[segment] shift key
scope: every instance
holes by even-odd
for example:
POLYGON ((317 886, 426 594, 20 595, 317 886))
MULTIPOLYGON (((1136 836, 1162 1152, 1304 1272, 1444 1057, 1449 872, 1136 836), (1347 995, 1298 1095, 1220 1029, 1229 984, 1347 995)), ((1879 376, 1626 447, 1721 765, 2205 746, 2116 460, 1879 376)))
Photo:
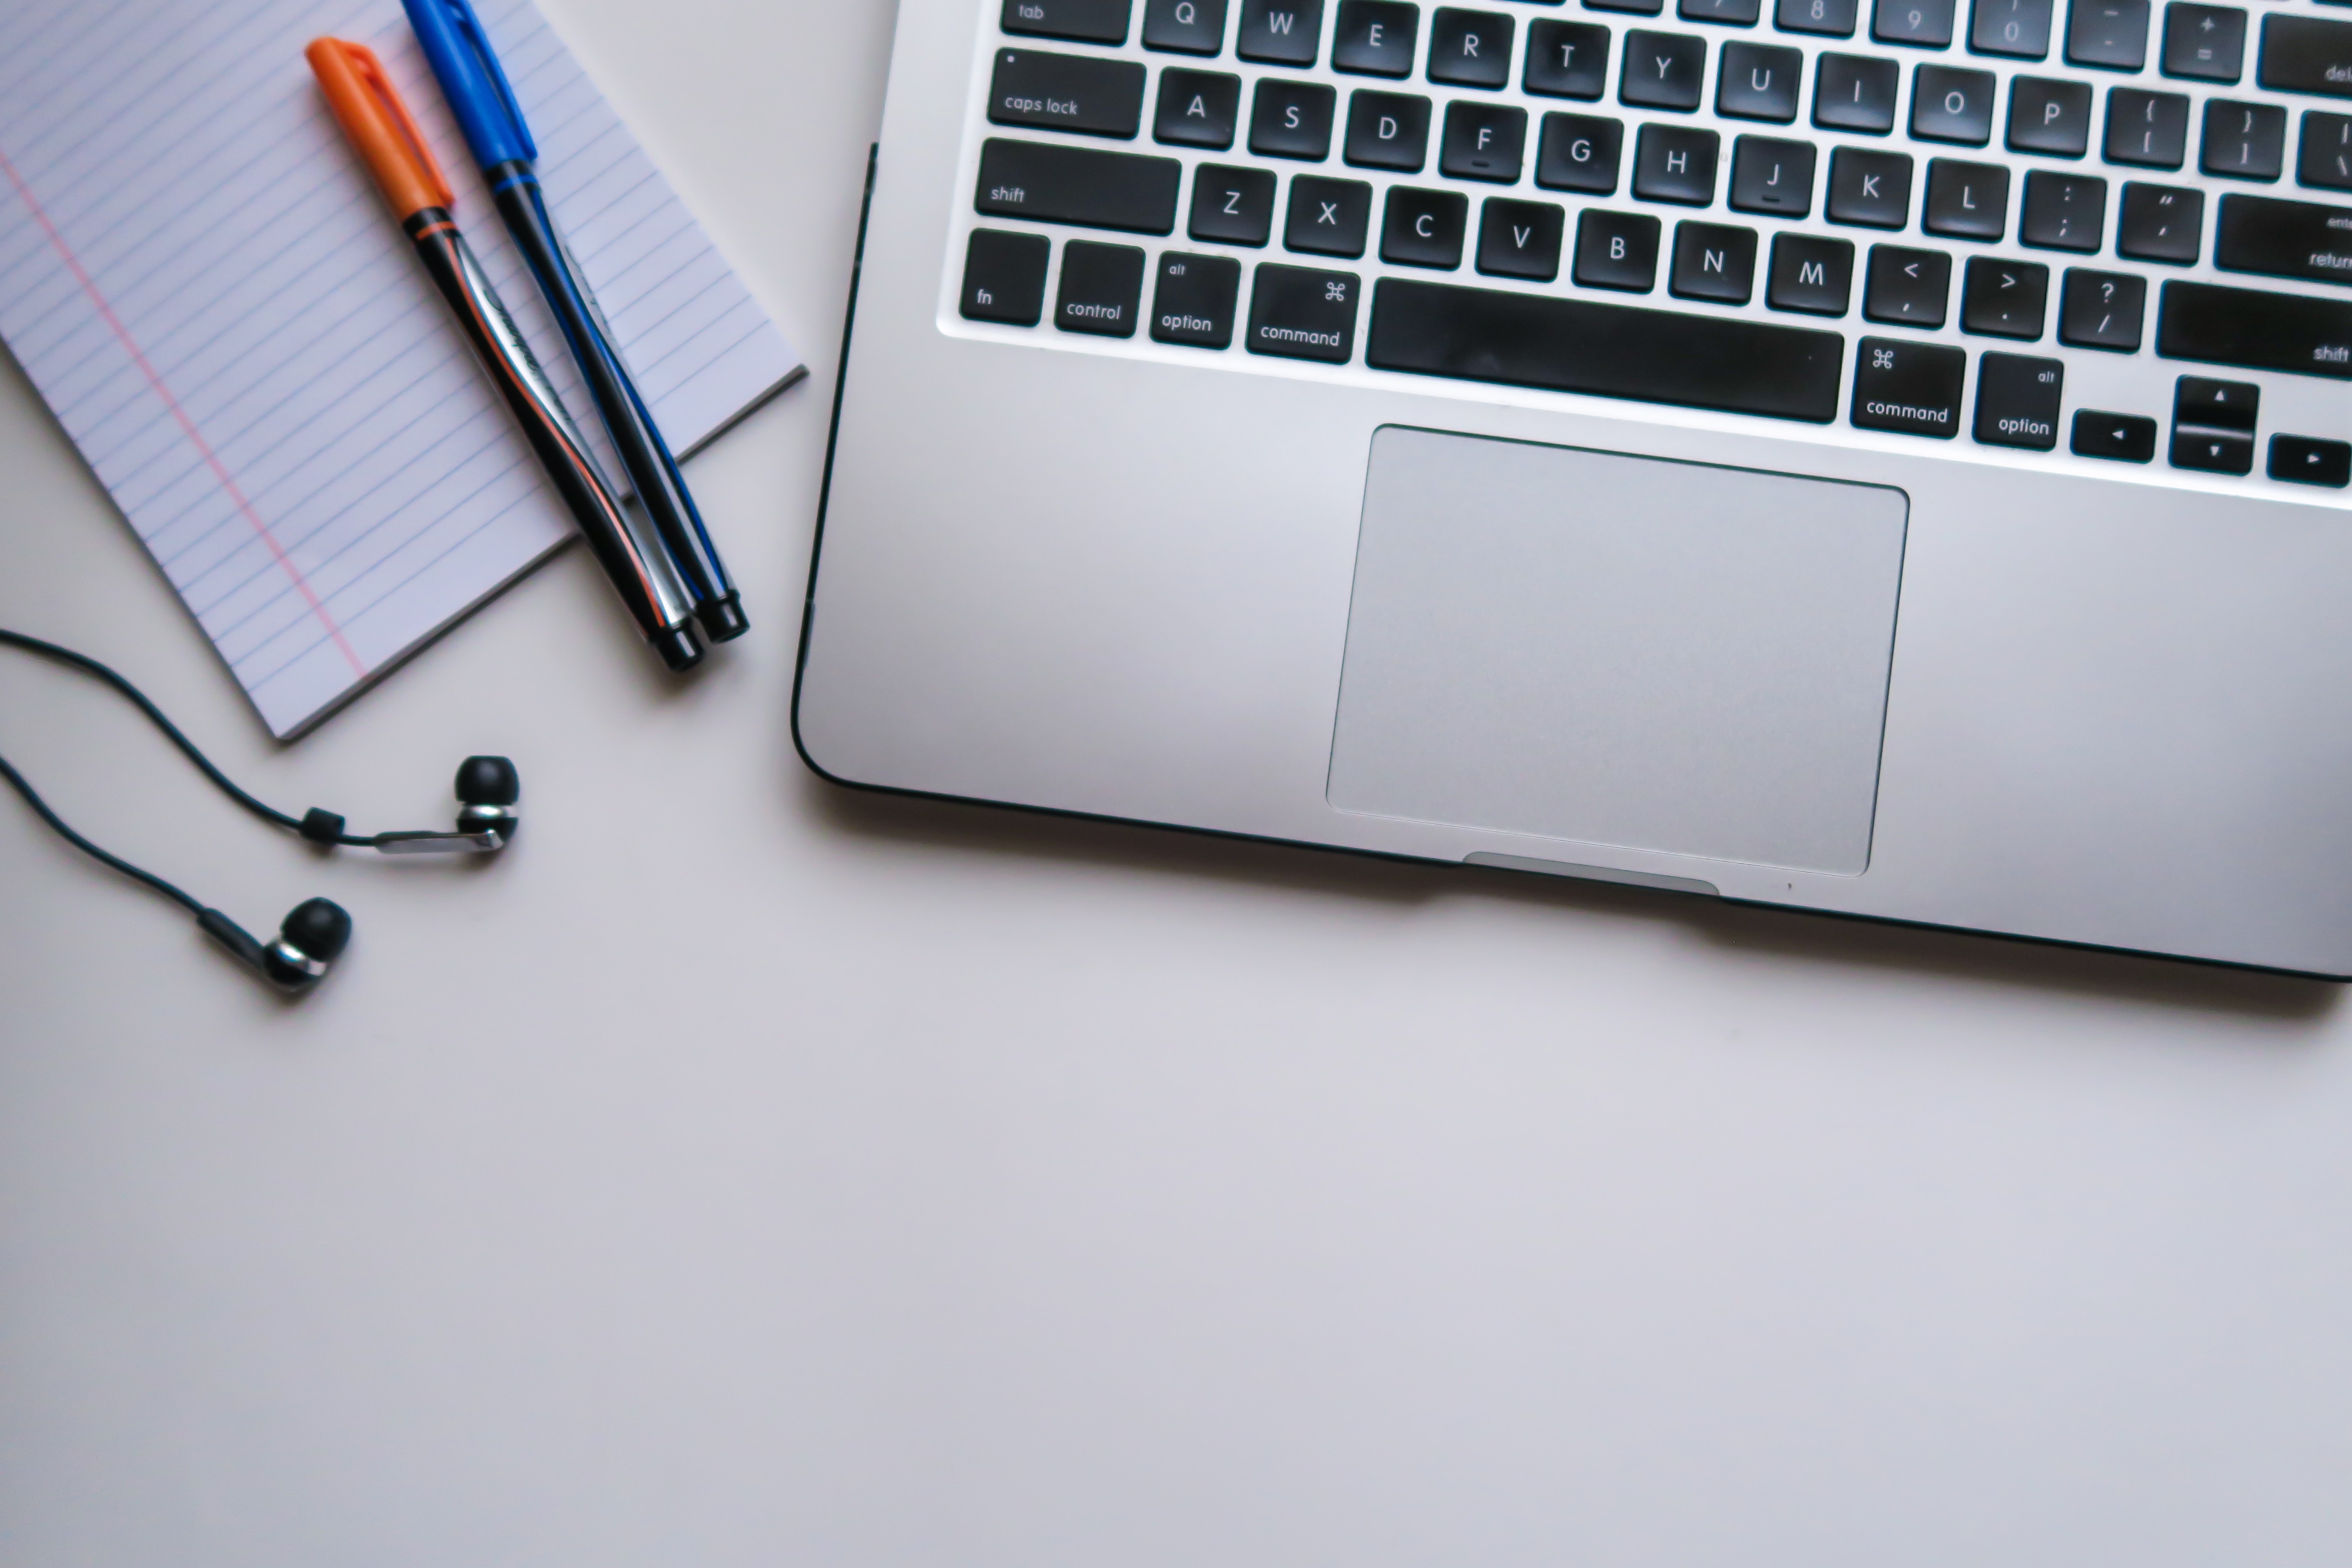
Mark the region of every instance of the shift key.
POLYGON ((1084 147, 991 138, 983 143, 975 199, 976 211, 985 214, 1145 234, 1165 235, 1173 231, 1182 165, 1175 159, 1097 150, 1084 147))

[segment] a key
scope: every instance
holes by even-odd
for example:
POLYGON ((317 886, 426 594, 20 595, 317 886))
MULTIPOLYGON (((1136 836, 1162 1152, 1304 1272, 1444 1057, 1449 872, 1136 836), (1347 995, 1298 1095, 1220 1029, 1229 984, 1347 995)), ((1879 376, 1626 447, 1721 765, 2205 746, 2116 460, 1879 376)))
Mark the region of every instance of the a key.
POLYGON ((988 117, 995 124, 1037 127, 1120 139, 1133 139, 1139 128, 1146 73, 1143 66, 1129 61, 1066 55, 1024 48, 998 50, 992 76, 988 117))
POLYGON ((2087 152, 2092 110, 2092 90, 2086 83, 2021 76, 2012 79, 2005 142, 2011 151, 2077 158, 2087 152))
POLYGON ((1636 145, 1633 193, 1643 199, 1694 205, 1707 205, 1713 202, 1719 143, 1717 134, 1712 131, 1653 123, 1642 126, 1636 145))
POLYGON ((1952 42, 1954 0, 1875 0, 1871 30, 1873 38, 1882 43, 1943 49, 1952 42))
POLYGON ((2296 181, 2306 187, 2352 192, 2352 116, 2307 110, 2303 114, 2296 181))
POLYGON ((2068 62, 2079 66, 2136 72, 2145 66, 2149 16, 2149 0, 2072 0, 2065 53, 2068 62))
POLYGON ((2280 434, 2271 437, 2266 469, 2268 477, 2275 480, 2339 489, 2352 485, 2352 442, 2280 434))
POLYGON ((1544 19, 1531 23, 1522 85, 1529 94, 1596 100, 1603 94, 1612 40, 1608 27, 1600 25, 1544 19))
POLYGON ((1135 334, 1146 255, 1140 247, 1072 239, 1064 247, 1060 284, 1055 309, 1055 326, 1065 331, 1123 338, 1135 334))
POLYGON ((1544 115, 1534 182, 1544 188, 1597 195, 1612 195, 1617 188, 1622 153, 1622 123, 1612 119, 1554 112, 1544 115))
POLYGON ((1828 316, 1843 316, 1849 307, 1854 247, 1849 241, 1784 233, 1775 237, 1769 271, 1767 304, 1775 310, 1828 316))
POLYGON ((2062 174, 2042 169, 2028 173, 2021 212, 2020 240, 2028 247, 2095 254, 2101 248, 2106 202, 2106 181, 2095 176, 2062 174))
POLYGON ((1895 126, 1900 72, 1895 61, 1871 57, 1825 53, 1818 58, 1812 121, 1818 128, 1884 135, 1895 126))
POLYGON ((2058 337, 2066 345, 2136 353, 2141 343, 2147 283, 2138 276, 2069 268, 2063 282, 2058 337))
POLYGON ((2146 464, 2154 458, 2158 428, 2156 419, 2145 416, 2081 409, 2074 416, 2070 434, 2070 449, 2074 455, 2100 459, 2146 464))
POLYGON ((1448 106, 1441 144, 1440 173, 1449 177, 1515 184, 1522 168, 1526 132, 1526 111, 1518 107, 1485 102, 1456 100, 1448 106))
POLYGON ((1267 78, 1258 80, 1253 98, 1249 149, 1255 154, 1318 162, 1328 156, 1337 93, 1332 87, 1285 79, 1267 78))
POLYGON ((1323 0, 1242 0, 1235 47, 1237 55, 1244 60, 1284 66, 1312 67, 1318 57, 1323 0))
POLYGON ((2157 353, 2164 357, 2352 381, 2352 301, 2277 293, 2178 280, 2166 283, 2160 294, 2157 353))
POLYGON ((1644 293, 1654 289, 1662 227, 1659 219, 1643 214, 1625 214, 1588 207, 1580 216, 1572 279, 1580 286, 1644 293))
POLYGON ((1338 71, 1401 79, 1411 75, 1415 57, 1419 26, 1419 6, 1393 0, 1342 0, 1335 24, 1332 55, 1332 68, 1338 71))
POLYGON ((1964 332, 2031 341, 2041 339, 2044 331, 2049 278, 2048 268, 2042 265, 1981 257, 1969 259, 1963 275, 1961 328, 1964 332))
POLYGON ((1343 159, 1352 165, 1410 173, 1419 172, 1425 163, 1431 110, 1430 100, 1422 96, 1384 91, 1359 90, 1351 94, 1343 159))
POLYGON ((1694 37, 1634 29, 1625 34, 1620 79, 1620 101, 1627 105, 1680 110, 1696 110, 1700 104, 1706 57, 1706 40, 1694 37))
POLYGON ((1910 132, 1916 139, 1983 146, 1990 140, 1996 78, 1988 71, 1924 65, 1915 68, 1910 132))
POLYGON ((2129 258, 2189 265, 2196 261, 2200 251, 2204 195, 2200 190, 2129 182, 2125 184, 2116 237, 2116 253, 2129 258))
POLYGON ((2270 89, 2352 98, 2352 22, 2274 13, 2264 16, 2257 79, 2260 85, 2270 89))
POLYGON ((1150 335, 1156 342, 1210 349, 1225 349, 1232 342, 1242 264, 1233 258, 1170 251, 1162 254, 1158 264, 1150 335))
POLYGON ((2275 181, 2282 173, 2286 126, 2286 110, 2277 105, 2211 100, 2205 106, 2200 153, 2200 169, 2209 175, 2265 182, 2275 181))
POLYGON ((1167 234, 1172 230, 1182 166, 1177 160, 1074 146, 992 138, 983 142, 974 206, 979 213, 1149 234, 1167 234))
POLYGON ((1816 150, 1811 142, 1744 135, 1735 139, 1729 205, 1736 210, 1801 218, 1811 213, 1816 150))
POLYGON ((999 21, 1003 32, 1117 46, 1125 42, 1132 0, 1004 0, 999 21))
POLYGON ((2233 194, 2223 196, 2217 223, 2214 262, 2219 268, 2352 287, 2352 208, 2233 194))
POLYGON ((1687 220, 1677 223, 1668 287, 1676 297, 1744 305, 1751 296, 1758 244, 1755 230, 1734 226, 1687 220))
POLYGON ((1186 234, 1193 240, 1264 247, 1270 238, 1276 181, 1273 172, 1260 168, 1202 164, 1197 169, 1186 234))
POLYGON ((1990 351, 1979 356, 1977 405, 1972 434, 1977 443, 2045 451, 2055 447, 2063 386, 2063 364, 2056 360, 1990 351))
POLYGON ((1230 148, 1235 136, 1242 79, 1231 74, 1171 68, 1162 71, 1154 122, 1154 139, 1160 142, 1221 150, 1230 148))
POLYGON ((1141 39, 1146 49, 1213 57, 1222 52, 1228 0, 1147 0, 1141 39))
POLYGON ((1365 361, 1382 369, 1821 423, 1835 418, 1843 372, 1843 339, 1834 332, 1725 316, 1660 310, 1582 299, 1486 289, 1391 278, 1377 286, 1365 361))
POLYGON ((1858 0, 1775 0, 1774 25, 1780 31, 1832 37, 1852 37, 1857 26, 1858 0))
POLYGON ((1427 190, 1399 185, 1389 188, 1383 216, 1380 254, 1383 262, 1442 269, 1456 268, 1461 261, 1467 215, 1467 198, 1457 192, 1427 190))
POLYGON ((976 228, 970 236, 959 311, 965 319, 1034 327, 1041 321, 1051 246, 1045 235, 976 228))
POLYGON ((1737 26, 1753 26, 1759 18, 1761 0, 1678 0, 1677 14, 1684 20, 1737 26))
POLYGON ((2168 461, 2175 468, 2243 476, 2251 472, 2261 390, 2253 384, 2184 375, 2178 379, 2168 461))
POLYGON ((1552 204, 1490 196, 1483 205, 1475 265, 1482 274, 1548 282, 1558 276, 1564 229, 1563 210, 1552 204))
POLYGON ((1958 434, 1968 356, 1963 349, 1944 345, 1864 336, 1859 342, 1850 422, 1856 427, 1951 440, 1958 434))
POLYGON ((1515 19, 1504 14, 1440 6, 1433 16, 1426 76, 1431 82, 1486 89, 1502 88, 1508 82, 1515 38, 1515 19))
POLYGON ((1352 358, 1360 280, 1357 275, 1263 262, 1256 267, 1244 346, 1253 353, 1343 363, 1352 358))
POLYGON ((2102 155, 2109 163, 2178 170, 2185 161, 2189 104, 2186 95, 2117 87, 2109 90, 2102 155))
POLYGON ((1832 154, 1827 215, 1833 223, 1900 230, 1908 223, 1914 163, 1907 154, 1873 152, 1842 146, 1832 154))
POLYGON ((1352 258, 1362 256, 1366 247, 1373 191, 1369 183, 1302 174, 1292 179, 1285 228, 1284 247, 1293 251, 1352 258))
POLYGON ((1867 321, 1933 330, 1943 326, 1948 312, 1951 266, 1949 257, 1943 253, 1877 244, 1871 248, 1866 272, 1863 312, 1867 321))
POLYGON ((2176 1, 2167 6, 2160 68, 2166 76, 2232 84, 2241 79, 2247 17, 2244 10, 2176 1))
POLYGON ((2039 60, 2047 57, 2052 22, 2052 0, 1974 0, 1969 46, 1975 53, 2039 60))
POLYGON ((1929 161, 1922 224, 1927 232, 1939 236, 1985 241, 1999 241, 2006 233, 2010 171, 2004 166, 1938 158, 1929 161))
POLYGON ((1588 9, 1652 16, 1661 15, 1663 8, 1663 0, 1584 0, 1584 8, 1588 9))
POLYGON ((1716 108, 1719 115, 1786 123, 1795 121, 1798 110, 1798 93, 1803 68, 1802 52, 1790 47, 1729 41, 1722 47, 1716 108))

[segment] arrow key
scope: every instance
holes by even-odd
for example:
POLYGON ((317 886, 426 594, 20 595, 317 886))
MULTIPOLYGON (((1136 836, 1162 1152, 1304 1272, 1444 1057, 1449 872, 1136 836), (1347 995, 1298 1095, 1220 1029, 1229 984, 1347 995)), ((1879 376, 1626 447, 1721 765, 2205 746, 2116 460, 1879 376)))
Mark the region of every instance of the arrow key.
POLYGON ((2158 431, 2158 422, 2150 417, 2079 409, 2073 421, 2070 447, 2074 456, 2145 464, 2153 460, 2158 431))
POLYGON ((2270 444, 2267 472, 2273 479, 2340 489, 2352 483, 2352 443, 2286 435, 2273 435, 2270 444))

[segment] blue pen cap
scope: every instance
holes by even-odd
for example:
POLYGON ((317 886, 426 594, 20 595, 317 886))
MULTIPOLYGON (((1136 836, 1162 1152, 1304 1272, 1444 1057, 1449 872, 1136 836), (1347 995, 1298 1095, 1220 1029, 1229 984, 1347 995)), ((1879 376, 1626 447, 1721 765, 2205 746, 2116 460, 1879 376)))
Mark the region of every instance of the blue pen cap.
POLYGON ((510 87, 469 0, 403 0, 411 25, 478 163, 486 171, 513 161, 534 161, 539 154, 510 87))

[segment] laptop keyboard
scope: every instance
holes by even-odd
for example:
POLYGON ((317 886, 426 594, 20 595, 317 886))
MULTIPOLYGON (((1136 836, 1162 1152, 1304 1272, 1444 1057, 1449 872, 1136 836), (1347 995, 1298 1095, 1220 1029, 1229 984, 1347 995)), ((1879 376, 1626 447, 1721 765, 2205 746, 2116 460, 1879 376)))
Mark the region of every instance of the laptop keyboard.
POLYGON ((1347 0, 988 0, 965 163, 972 199, 957 230, 942 319, 972 335, 1378 382, 1419 376, 1815 427, 1816 437, 1886 447, 1935 440, 1992 460, 2229 482, 2306 498, 2352 477, 2352 5, 2297 0, 2250 8, 2133 0, 1517 0, 1492 8, 1347 0))

